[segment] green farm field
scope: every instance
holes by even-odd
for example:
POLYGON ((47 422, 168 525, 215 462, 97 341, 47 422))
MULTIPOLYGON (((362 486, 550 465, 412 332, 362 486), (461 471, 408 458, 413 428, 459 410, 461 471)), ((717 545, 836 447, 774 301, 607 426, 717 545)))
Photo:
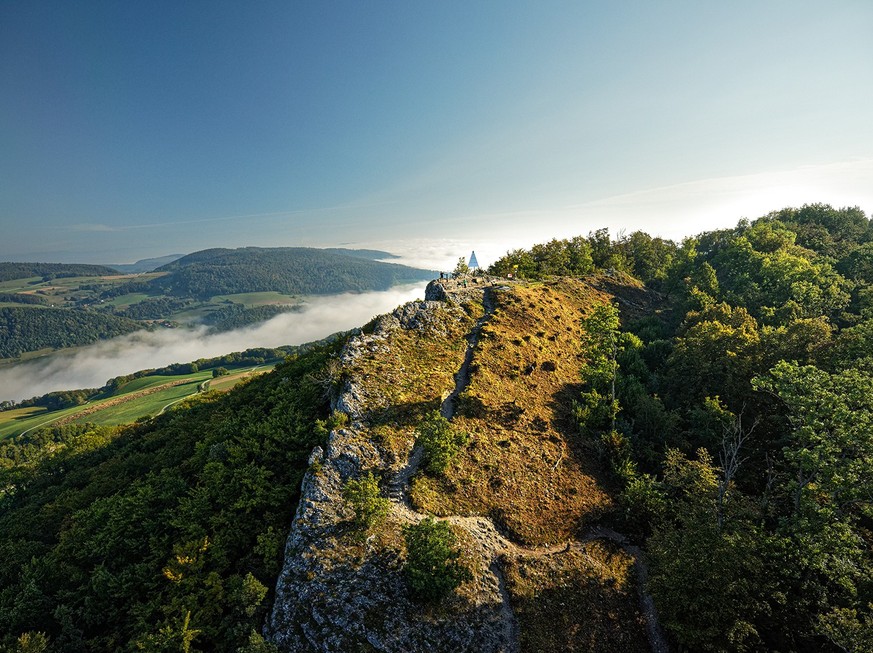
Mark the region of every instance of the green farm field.
POLYGON ((29 277, 27 278, 16 279, 4 281, 0 281, 0 292, 13 292, 34 290, 41 281, 41 277, 29 277))
POLYGON ((121 295, 106 302, 107 305, 113 306, 119 308, 123 308, 145 300, 149 298, 149 295, 142 293, 128 293, 130 294, 121 295))
POLYGON ((170 320, 185 324, 195 324, 201 322, 215 312, 227 307, 231 304, 240 305, 248 309, 261 306, 274 305, 289 306, 302 303, 300 298, 271 291, 221 295, 213 296, 208 302, 193 306, 187 307, 168 316, 170 320))
POLYGON ((206 390, 223 392, 229 390, 243 380, 252 376, 270 371, 275 367, 275 363, 272 364, 259 366, 251 368, 247 368, 237 371, 232 371, 229 375, 223 376, 208 380, 206 384, 206 390))
POLYGON ((251 376, 271 371, 273 364, 233 370, 226 376, 213 379, 211 370, 184 375, 164 376, 149 376, 135 379, 121 387, 114 395, 95 400, 81 406, 52 411, 39 407, 29 407, 0 412, 0 439, 20 435, 34 429, 55 424, 91 422, 101 425, 113 425, 129 423, 141 418, 156 416, 176 403, 206 390, 224 392, 251 376))
POLYGON ((50 412, 42 407, 30 407, 0 412, 0 439, 20 435, 28 431, 53 423, 75 414, 84 407, 80 406, 50 412))
POLYGON ((185 374, 173 375, 153 375, 140 377, 132 380, 119 386, 116 396, 121 396, 156 387, 179 382, 192 380, 203 381, 212 378, 211 370, 204 370, 204 371, 185 374))
POLYGON ((111 425, 129 423, 146 416, 150 417, 158 415, 171 405, 196 394, 201 390, 204 382, 211 374, 198 373, 180 381, 176 381, 177 385, 167 384, 154 385, 149 389, 154 391, 148 394, 131 393, 114 397, 123 401, 112 403, 112 399, 93 406, 93 412, 87 410, 81 411, 71 421, 75 423, 95 423, 99 425, 111 425))
MULTIPOLYGON (((79 299, 95 299, 102 291, 134 281, 145 282, 164 275, 166 273, 122 274, 108 276, 62 277, 44 281, 42 277, 31 277, 9 280, 0 282, 0 293, 19 293, 40 294, 48 301, 58 306, 72 305, 73 301, 79 299)), ((131 304, 146 298, 146 294, 130 293, 105 302, 110 305, 123 306, 131 304)))

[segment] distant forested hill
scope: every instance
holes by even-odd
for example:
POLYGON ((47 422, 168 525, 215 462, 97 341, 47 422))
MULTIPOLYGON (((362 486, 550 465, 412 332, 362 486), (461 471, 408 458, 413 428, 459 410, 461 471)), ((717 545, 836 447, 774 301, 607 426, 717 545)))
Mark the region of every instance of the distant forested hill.
POLYGON ((396 284, 432 278, 431 272, 400 265, 378 262, 357 255, 341 254, 331 251, 308 248, 264 248, 248 247, 236 249, 209 249, 190 254, 158 269, 170 273, 151 282, 154 287, 160 288, 163 293, 176 296, 206 297, 223 294, 274 291, 289 294, 326 294, 387 289, 396 284))
POLYGON ((60 348, 78 346, 121 335, 141 329, 142 325, 132 320, 104 313, 55 308, 22 307, 0 307, 0 358, 11 358, 16 357, 27 351, 34 351, 46 348, 60 348))
POLYGON ((41 263, 0 262, 0 282, 31 277, 45 277, 49 276, 56 277, 97 276, 119 274, 115 269, 100 265, 76 264, 41 263))
POLYGON ((342 255, 355 257, 374 260, 391 259, 396 259, 401 257, 381 250, 361 249, 329 248, 326 248, 322 251, 330 252, 342 255))

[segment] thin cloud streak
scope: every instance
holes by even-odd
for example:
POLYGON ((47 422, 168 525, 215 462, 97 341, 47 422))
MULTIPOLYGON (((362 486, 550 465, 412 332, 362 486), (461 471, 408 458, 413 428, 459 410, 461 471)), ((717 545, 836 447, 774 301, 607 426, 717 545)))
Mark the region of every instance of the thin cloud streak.
POLYGON ((116 232, 124 231, 124 228, 116 226, 99 223, 81 223, 68 226, 68 229, 72 231, 87 233, 116 232))
POLYGON ((258 325, 225 333, 208 334, 205 328, 143 331, 95 344, 68 355, 62 354, 0 370, 0 400, 20 400, 59 390, 101 387, 111 378, 141 370, 217 356, 254 347, 272 347, 299 344, 321 339, 333 333, 361 326, 375 316, 392 310, 398 305, 423 297, 423 285, 402 285, 387 291, 311 298, 302 312, 286 313, 258 325))
POLYGON ((571 206, 567 210, 600 217, 611 227, 647 230, 674 239, 695 235, 701 231, 732 226, 741 218, 757 218, 771 211, 791 206, 796 207, 809 203, 824 202, 839 206, 858 205, 868 211, 873 200, 873 158, 806 166, 793 169, 697 180, 605 198, 571 206))
POLYGON ((72 231, 89 232, 118 232, 196 224, 263 218, 288 217, 299 215, 306 215, 319 213, 366 209, 389 205, 394 202, 384 201, 384 202, 339 204, 341 205, 300 209, 291 209, 283 211, 254 213, 193 219, 175 220, 127 225, 109 225, 97 223, 83 223, 71 225, 67 228, 72 231))
MULTIPOLYGON (((679 240, 708 230, 733 227, 742 218, 753 219, 784 207, 799 207, 805 203, 823 202, 841 206, 857 205, 869 212, 873 204, 873 158, 847 161, 750 174, 699 179, 556 206, 528 207, 512 211, 480 213, 458 213, 441 217, 436 223, 444 236, 384 240, 366 239, 343 243, 347 247, 363 247, 385 250, 401 256, 391 262, 438 270, 451 270, 461 256, 468 257, 474 249, 480 263, 486 267, 508 251, 557 238, 584 236, 599 228, 609 228, 613 237, 641 229, 653 235, 679 240)), ((321 246, 330 246, 323 240, 321 246)))
POLYGON ((643 230, 651 234, 678 240, 708 230, 733 226, 741 218, 755 218, 781 208, 817 202, 830 203, 837 206, 857 205, 868 212, 873 204, 873 158, 845 161, 751 174, 701 179, 554 206, 533 206, 499 212, 479 213, 460 213, 440 219, 440 226, 451 233, 453 225, 462 224, 470 239, 504 238, 511 233, 513 242, 528 243, 542 242, 554 237, 562 238, 586 234, 603 226, 609 228, 613 234, 643 230))

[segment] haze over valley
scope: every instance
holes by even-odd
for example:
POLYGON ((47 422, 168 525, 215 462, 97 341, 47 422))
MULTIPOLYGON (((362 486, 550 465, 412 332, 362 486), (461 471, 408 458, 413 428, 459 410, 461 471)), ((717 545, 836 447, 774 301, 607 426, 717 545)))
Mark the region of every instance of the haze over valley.
POLYGON ((361 326, 377 315, 389 311, 398 305, 423 296, 424 284, 412 284, 381 291, 308 298, 301 311, 281 314, 256 325, 219 333, 212 333, 204 326, 188 328, 141 331, 77 349, 74 353, 61 353, 0 368, 0 400, 20 400, 58 390, 101 387, 108 379, 140 370, 217 356, 256 347, 275 347, 301 344, 321 339, 331 334, 361 326))

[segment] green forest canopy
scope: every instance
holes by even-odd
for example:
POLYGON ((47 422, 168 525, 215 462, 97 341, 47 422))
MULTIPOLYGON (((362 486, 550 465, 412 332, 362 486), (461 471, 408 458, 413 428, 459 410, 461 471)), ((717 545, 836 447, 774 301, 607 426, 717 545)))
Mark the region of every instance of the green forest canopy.
POLYGON ((25 352, 49 348, 55 349, 85 345, 104 339, 110 338, 140 330, 144 327, 134 320, 105 313, 57 308, 16 306, 14 307, 0 307, 0 358, 15 358, 25 352))
POLYGON ((0 545, 4 562, 0 571, 0 643, 14 647, 21 633, 47 633, 53 651, 179 650, 189 624, 197 624, 197 647, 236 652, 260 625, 265 613, 265 599, 279 572, 290 507, 294 505, 310 451, 327 433, 319 421, 326 413, 323 389, 312 376, 333 352, 335 346, 317 348, 278 366, 275 373, 258 377, 227 395, 211 394, 181 406, 147 423, 118 428, 70 425, 32 433, 0 445, 0 545))
POLYGON ((0 282, 33 277, 53 278, 64 277, 118 275, 117 271, 109 267, 100 265, 77 264, 41 263, 0 262, 0 282))
POLYGON ((610 466, 621 489, 622 529, 635 533, 650 557, 650 589, 670 635, 690 651, 869 651, 873 642, 873 292, 873 226, 861 209, 811 205, 775 212, 753 222, 741 221, 735 228, 701 234, 677 244, 637 232, 613 242, 606 231, 511 252, 492 266, 491 272, 535 279, 555 274, 585 274, 598 270, 635 275, 664 294, 664 312, 637 320, 587 319, 592 356, 575 409, 581 434, 610 466))

